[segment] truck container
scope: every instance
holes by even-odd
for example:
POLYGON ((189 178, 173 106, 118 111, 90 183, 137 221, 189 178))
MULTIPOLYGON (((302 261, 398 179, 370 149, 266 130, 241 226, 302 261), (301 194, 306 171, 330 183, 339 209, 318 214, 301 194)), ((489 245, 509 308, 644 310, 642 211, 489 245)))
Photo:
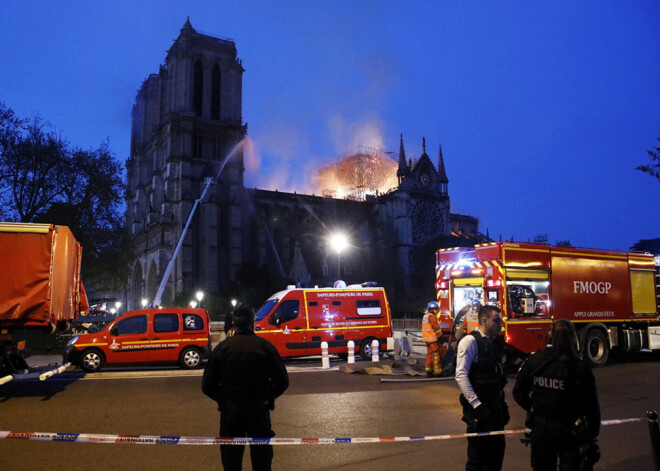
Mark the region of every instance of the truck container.
POLYGON ((0 222, 0 312, 0 377, 25 369, 27 365, 20 355, 20 350, 12 340, 12 331, 19 328, 36 328, 48 333, 68 329, 71 321, 88 308, 87 300, 80 276, 82 248, 68 227, 49 224, 33 224, 0 222))

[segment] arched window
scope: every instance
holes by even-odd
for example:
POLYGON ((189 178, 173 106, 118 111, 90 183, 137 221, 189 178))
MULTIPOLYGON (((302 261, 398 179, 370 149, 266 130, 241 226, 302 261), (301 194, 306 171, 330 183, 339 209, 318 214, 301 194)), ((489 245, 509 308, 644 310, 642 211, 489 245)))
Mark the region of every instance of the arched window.
POLYGON ((203 68, 201 60, 197 60, 194 65, 193 80, 193 111, 196 116, 202 116, 203 98, 203 68))
POLYGON ((212 119, 220 120, 221 98, 221 75, 219 66, 216 64, 213 68, 212 72, 211 109, 211 115, 212 119))

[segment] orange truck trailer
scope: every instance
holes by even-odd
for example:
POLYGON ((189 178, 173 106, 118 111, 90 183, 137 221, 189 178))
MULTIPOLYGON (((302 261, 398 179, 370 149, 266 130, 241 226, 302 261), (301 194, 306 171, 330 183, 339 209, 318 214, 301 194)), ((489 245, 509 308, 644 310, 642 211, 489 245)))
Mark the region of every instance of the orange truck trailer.
POLYGON ((574 323, 577 329, 580 350, 585 359, 593 366, 598 367, 606 363, 611 349, 627 352, 660 349, 660 320, 658 308, 659 285, 658 257, 647 253, 609 251, 526 243, 496 242, 465 248, 440 249, 436 253, 436 283, 437 299, 441 309, 441 327, 448 335, 458 322, 462 322, 470 331, 476 327, 476 310, 479 305, 490 304, 501 308, 504 321, 503 333, 510 353, 522 355, 544 348, 548 331, 554 320, 567 319, 574 323))
POLYGON ((49 333, 68 328, 71 321, 88 308, 87 298, 80 277, 82 248, 68 227, 49 224, 33 224, 0 222, 0 378, 27 369, 27 364, 20 354, 21 348, 12 341, 12 331, 21 328, 37 328, 49 333))

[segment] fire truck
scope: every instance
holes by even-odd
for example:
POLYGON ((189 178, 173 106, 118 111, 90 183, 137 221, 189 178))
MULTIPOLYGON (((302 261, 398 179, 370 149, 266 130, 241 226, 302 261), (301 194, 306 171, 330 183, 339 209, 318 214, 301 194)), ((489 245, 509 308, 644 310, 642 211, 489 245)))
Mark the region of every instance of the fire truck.
POLYGON ((514 242, 495 242, 468 247, 441 249, 436 252, 436 281, 437 299, 441 309, 441 327, 449 335, 459 322, 467 326, 468 332, 477 327, 476 311, 481 304, 497 305, 502 311, 504 324, 502 332, 510 353, 522 356, 545 347, 547 334, 553 321, 564 318, 573 322, 577 329, 580 352, 593 367, 600 367, 606 363, 611 349, 627 352, 660 349, 660 320, 658 308, 659 290, 659 257, 646 253, 610 251, 514 242))

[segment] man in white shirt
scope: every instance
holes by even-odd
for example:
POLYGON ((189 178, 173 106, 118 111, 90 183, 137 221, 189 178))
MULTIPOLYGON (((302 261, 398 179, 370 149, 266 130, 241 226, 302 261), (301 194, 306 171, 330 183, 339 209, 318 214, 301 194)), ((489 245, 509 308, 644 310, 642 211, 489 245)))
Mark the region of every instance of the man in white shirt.
MULTIPOLYGON (((504 398, 503 388, 506 383, 502 362, 504 347, 500 332, 502 328, 501 310, 495 306, 487 305, 480 308, 478 314, 479 327, 473 332, 462 338, 458 345, 456 375, 456 380, 461 390, 460 402, 463 407, 463 419, 467 424, 467 433, 502 430, 509 420, 508 407, 504 398)), ((468 438, 468 459, 465 471, 478 470, 501 470, 505 448, 504 435, 468 438)))

